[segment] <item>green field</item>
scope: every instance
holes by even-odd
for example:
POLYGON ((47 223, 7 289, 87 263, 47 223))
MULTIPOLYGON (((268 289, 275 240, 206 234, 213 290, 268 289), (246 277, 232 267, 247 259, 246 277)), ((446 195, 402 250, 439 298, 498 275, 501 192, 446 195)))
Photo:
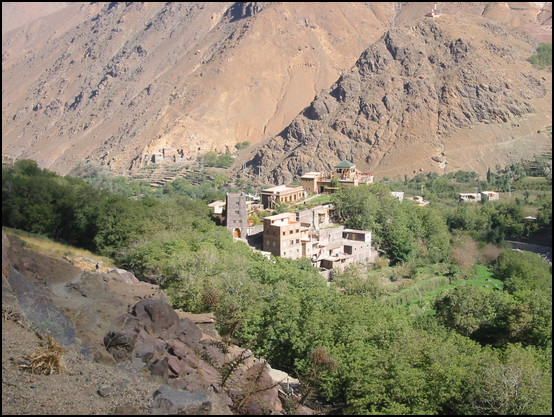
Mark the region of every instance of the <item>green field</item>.
POLYGON ((433 302, 437 295, 444 291, 463 284, 467 284, 499 290, 503 290, 503 282, 497 279, 493 278, 491 273, 486 266, 478 264, 475 267, 475 276, 471 279, 454 279, 448 276, 438 275, 434 272, 432 267, 427 267, 423 268, 416 274, 416 278, 411 285, 387 296, 387 301, 391 304, 401 306, 415 313, 434 314, 435 312, 432 308, 433 302))

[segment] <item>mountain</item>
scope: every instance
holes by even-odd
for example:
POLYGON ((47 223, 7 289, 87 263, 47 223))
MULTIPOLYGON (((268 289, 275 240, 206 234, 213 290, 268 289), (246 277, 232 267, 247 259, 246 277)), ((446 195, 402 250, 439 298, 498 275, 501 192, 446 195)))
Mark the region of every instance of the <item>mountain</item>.
MULTIPOLYGON (((236 144, 248 142, 253 146, 238 155, 236 166, 255 165, 254 156, 258 148, 265 151, 265 142, 275 141, 275 148, 284 129, 304 114, 316 96, 346 77, 363 53, 390 30, 408 30, 433 9, 433 3, 367 3, 351 2, 331 3, 261 2, 249 3, 213 2, 145 3, 67 3, 65 7, 40 14, 36 3, 28 18, 42 16, 19 27, 17 22, 2 36, 2 151, 15 157, 35 159, 40 165, 65 175, 82 160, 106 163, 117 175, 150 163, 153 154, 167 147, 178 148, 185 159, 192 160, 209 150, 234 152, 236 144)), ((475 21, 497 22, 499 29, 510 33, 521 27, 536 37, 525 40, 520 35, 515 45, 508 45, 515 62, 522 65, 537 43, 551 32, 551 3, 457 3, 437 3, 436 10, 446 25, 465 22, 469 36, 475 21)), ((298 170, 292 167, 283 170, 282 179, 296 176, 298 170)), ((509 60, 503 59, 505 76, 511 77, 509 60)), ((373 168, 379 156, 372 156, 366 166, 373 168)), ((451 35, 467 43, 466 34, 451 35)), ((390 147, 389 160, 394 161, 395 147, 390 147)), ((264 160, 263 173, 273 170, 264 160)), ((486 36, 492 36, 496 30, 490 29, 486 36)), ((381 169, 391 169, 381 163, 381 169)))
POLYGON ((535 52, 526 34, 507 30, 484 19, 475 19, 470 23, 460 22, 452 15, 439 18, 426 18, 413 25, 391 29, 363 53, 353 68, 328 89, 321 92, 309 106, 285 129, 256 150, 242 167, 235 168, 238 176, 254 178, 262 172, 263 180, 278 183, 286 183, 298 178, 303 172, 328 170, 343 159, 354 161, 360 170, 373 172, 380 177, 398 175, 412 176, 420 172, 440 172, 471 170, 483 174, 491 167, 533 157, 550 144, 551 138, 547 133, 538 131, 551 124, 552 74, 534 69, 526 59, 535 52))
POLYGON ((182 149, 185 156, 194 158, 200 150, 235 148, 234 144, 245 141, 255 142, 279 132, 312 100, 316 92, 331 85, 343 71, 351 67, 362 51, 382 34, 395 9, 389 4, 366 5, 358 3, 321 3, 315 6, 305 3, 207 3, 145 3, 75 4, 51 16, 61 20, 81 15, 80 23, 62 33, 53 33, 31 26, 3 37, 3 152, 35 159, 43 165, 65 174, 81 159, 101 161, 117 171, 140 165, 145 156, 169 146, 182 149), (21 56, 21 43, 24 36, 35 42, 33 49, 21 56))

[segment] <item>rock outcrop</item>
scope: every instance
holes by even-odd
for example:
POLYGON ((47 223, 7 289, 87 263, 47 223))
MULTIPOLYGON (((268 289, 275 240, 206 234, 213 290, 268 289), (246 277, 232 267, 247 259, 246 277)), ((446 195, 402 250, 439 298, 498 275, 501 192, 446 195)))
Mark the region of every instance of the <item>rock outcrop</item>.
POLYGON ((297 179, 303 172, 328 170, 344 158, 355 162, 360 170, 373 172, 379 177, 405 174, 409 176, 421 171, 474 170, 483 174, 489 167, 510 162, 517 158, 531 158, 550 142, 550 137, 537 131, 551 123, 551 73, 534 69, 526 59, 534 53, 534 44, 521 32, 508 31, 485 20, 476 20, 475 24, 460 23, 448 16, 437 19, 423 19, 413 26, 391 29, 361 55, 355 66, 328 89, 317 95, 314 101, 282 132, 258 148, 244 167, 237 170, 235 175, 255 179, 263 172, 263 181, 281 184, 297 179))
MULTIPOLYGON (((164 300, 146 299, 138 302, 129 313, 125 313, 116 320, 113 327, 104 338, 104 345, 118 362, 130 361, 146 368, 174 389, 209 398, 214 392, 218 393, 218 400, 238 414, 260 414, 268 409, 274 414, 281 414, 283 410, 278 395, 278 385, 269 374, 269 370, 264 361, 257 360, 250 351, 225 343, 221 338, 208 336, 188 317, 180 317, 164 300)), ((209 411, 209 407, 197 398, 196 402, 201 414, 209 411)))
MULTIPOLYGON (((49 334, 65 349, 72 349, 79 352, 80 360, 111 368, 125 379, 132 380, 137 373, 156 383, 157 390, 152 390, 149 403, 134 404, 142 410, 149 410, 147 414, 248 414, 283 414, 283 407, 279 390, 284 377, 272 370, 266 362, 255 357, 251 351, 225 342, 216 331, 214 314, 192 314, 174 310, 168 303, 168 297, 156 285, 138 281, 131 272, 120 269, 103 268, 95 272, 95 260, 82 257, 59 259, 37 253, 24 247, 20 240, 2 233, 2 294, 3 318, 19 323, 25 333, 33 328, 37 334, 49 334)), ((108 400, 113 397, 120 384, 107 379, 97 390, 97 395, 108 400)), ((129 404, 119 410, 137 412, 129 404)), ((15 388, 16 381, 2 379, 7 384, 15 388)), ((70 373, 78 377, 79 369, 69 369, 70 373)), ((310 409, 299 407, 304 414, 310 409)), ((146 388, 141 387, 141 396, 146 388)))

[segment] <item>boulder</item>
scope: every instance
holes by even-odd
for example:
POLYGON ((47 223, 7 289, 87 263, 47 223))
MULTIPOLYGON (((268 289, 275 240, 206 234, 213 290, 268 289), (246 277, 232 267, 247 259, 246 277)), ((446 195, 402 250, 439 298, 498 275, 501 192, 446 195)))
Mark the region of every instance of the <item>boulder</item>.
POLYGON ((111 276, 116 280, 123 283, 130 284, 138 284, 140 281, 130 272, 123 269, 115 268, 110 271, 110 276, 111 276))
POLYGON ((159 335, 179 323, 179 317, 177 314, 169 304, 162 300, 154 299, 146 299, 140 301, 133 307, 132 314, 137 317, 141 326, 150 334, 159 335))
POLYGON ((110 330, 106 335, 103 340, 106 350, 111 353, 118 362, 131 359, 131 353, 135 346, 136 337, 137 337, 135 333, 123 331, 115 330, 110 330))
POLYGON ((155 414, 168 415, 174 414, 181 415, 208 415, 211 413, 212 403, 209 397, 204 394, 194 394, 187 391, 178 390, 165 385, 157 390, 153 395, 153 403, 151 413, 155 414))
POLYGON ((152 375, 161 377, 164 381, 168 381, 169 377, 169 368, 168 359, 169 358, 165 357, 161 359, 157 359, 153 362, 148 365, 148 367, 152 375))

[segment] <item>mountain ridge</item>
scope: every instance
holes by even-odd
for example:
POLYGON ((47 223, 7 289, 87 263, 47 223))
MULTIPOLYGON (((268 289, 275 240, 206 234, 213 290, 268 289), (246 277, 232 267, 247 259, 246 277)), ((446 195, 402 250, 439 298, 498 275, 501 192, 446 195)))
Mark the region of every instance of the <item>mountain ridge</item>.
POLYGON ((280 183, 297 179, 304 172, 316 170, 326 171, 343 159, 353 160, 361 169, 381 174, 392 168, 397 175, 413 175, 423 171, 445 173, 447 162, 457 169, 471 168, 481 174, 497 163, 517 162, 515 158, 530 158, 551 140, 548 135, 537 131, 551 123, 551 75, 534 69, 525 59, 534 52, 523 34, 513 35, 484 20, 480 29, 444 19, 423 19, 413 26, 392 29, 363 53, 351 71, 343 75, 330 89, 322 91, 308 107, 281 133, 259 149, 245 165, 247 169, 236 169, 237 175, 253 179, 261 171, 265 173, 265 181, 280 183), (461 148, 477 147, 487 145, 489 149, 469 155, 460 153, 461 148), (468 131, 479 135, 481 141, 467 138, 468 131), (486 156, 494 151, 494 158, 486 156))
MULTIPOLYGON (((3 152, 18 158, 33 158, 42 166, 64 175, 84 160, 109 165, 114 174, 126 174, 150 162, 152 155, 166 147, 180 149, 187 160, 192 161, 208 150, 234 152, 235 145, 246 141, 257 147, 275 137, 309 106, 319 92, 328 88, 351 69, 362 53, 392 27, 413 24, 432 9, 432 3, 227 3, 75 3, 53 14, 12 30, 3 36, 3 152)), ((438 3, 443 19, 449 15, 455 20, 468 21, 480 15, 498 21, 510 30, 519 26, 551 29, 551 4, 525 3, 515 7, 506 3, 438 3)), ((246 160, 240 153, 237 165, 246 160)))
MULTIPOLYGON (((282 128, 283 119, 292 119, 324 84, 330 85, 338 75, 333 65, 317 63, 328 58, 307 42, 303 47, 294 45, 305 41, 293 32, 280 29, 271 21, 295 20, 294 30, 300 33, 311 31, 306 3, 287 7, 273 3, 262 12, 236 20, 228 10, 232 3, 152 4, 125 6, 121 4, 111 8, 105 7, 81 26, 56 39, 50 50, 68 48, 68 52, 41 70, 42 60, 30 71, 44 75, 27 88, 33 93, 23 98, 4 89, 3 123, 3 151, 22 157, 33 157, 42 165, 64 173, 83 158, 109 164, 115 172, 142 164, 144 157, 169 146, 182 148, 192 158, 197 156, 199 148, 225 149, 264 132, 268 136, 282 128), (287 75, 287 67, 296 57, 302 68, 287 75), (314 87, 305 87, 305 73, 310 74, 314 87), (277 34, 279 42, 288 42, 285 50, 267 32, 277 34), (256 97, 255 109, 263 115, 252 114, 252 97, 256 97), (246 50, 258 50, 257 56, 249 58, 246 50), (237 48, 245 44, 240 55, 235 57, 237 48), (311 59, 313 63, 303 67, 305 59, 311 59), (96 35, 94 39, 85 36, 89 31, 96 35), (296 98, 300 93, 306 97, 300 101, 296 98), (128 35, 133 30, 137 32, 133 38, 128 35), (40 137, 39 141, 33 141, 30 136, 40 137), (142 19, 140 25, 133 22, 138 18, 142 19), (246 110, 241 102, 249 103, 246 110)), ((370 8, 361 9, 366 13, 357 13, 360 6, 353 4, 349 16, 353 26, 343 36, 345 40, 342 54, 337 47, 332 52, 337 65, 345 69, 352 65, 343 63, 341 56, 347 53, 352 62, 363 48, 361 34, 355 40, 350 36, 359 20, 370 21, 370 8)), ((3 85, 17 85, 25 66, 32 62, 33 55, 23 64, 11 64, 10 71, 3 71, 3 85)))

